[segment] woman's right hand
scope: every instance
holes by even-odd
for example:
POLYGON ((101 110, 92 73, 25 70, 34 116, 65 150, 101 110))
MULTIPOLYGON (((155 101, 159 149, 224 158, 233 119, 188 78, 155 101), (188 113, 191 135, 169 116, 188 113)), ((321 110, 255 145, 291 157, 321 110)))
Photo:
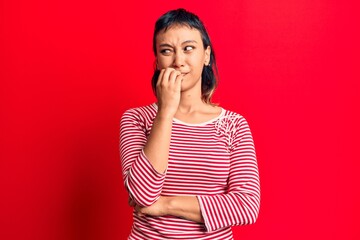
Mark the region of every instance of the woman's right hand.
POLYGON ((172 68, 161 69, 159 77, 157 82, 156 89, 158 104, 158 113, 165 117, 169 117, 173 118, 178 108, 180 101, 181 81, 182 83, 183 77, 180 71, 178 71, 172 68))

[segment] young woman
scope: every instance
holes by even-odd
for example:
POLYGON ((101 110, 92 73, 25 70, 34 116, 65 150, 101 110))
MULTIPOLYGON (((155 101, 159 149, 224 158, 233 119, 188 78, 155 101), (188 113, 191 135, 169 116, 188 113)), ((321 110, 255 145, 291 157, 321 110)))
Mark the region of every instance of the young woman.
POLYGON ((157 103, 127 110, 121 119, 120 138, 120 149, 124 182, 129 195, 129 203, 134 209, 134 223, 129 239, 232 239, 231 226, 255 223, 258 215, 260 200, 258 169, 252 136, 246 120, 239 114, 222 108, 211 103, 211 98, 217 85, 217 81, 214 72, 216 65, 214 52, 206 29, 197 16, 183 9, 177 9, 166 13, 157 20, 153 40, 153 48, 156 59, 156 67, 152 82, 153 89, 157 98, 157 103))

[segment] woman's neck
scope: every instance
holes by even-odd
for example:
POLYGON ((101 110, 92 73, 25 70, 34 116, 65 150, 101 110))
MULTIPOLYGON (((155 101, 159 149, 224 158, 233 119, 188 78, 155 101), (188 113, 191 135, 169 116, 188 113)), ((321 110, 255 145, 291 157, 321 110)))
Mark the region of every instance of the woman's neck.
POLYGON ((190 113, 196 111, 203 108, 207 105, 206 103, 202 101, 201 90, 195 89, 191 89, 190 91, 182 92, 181 94, 181 98, 178 109, 181 113, 190 113))

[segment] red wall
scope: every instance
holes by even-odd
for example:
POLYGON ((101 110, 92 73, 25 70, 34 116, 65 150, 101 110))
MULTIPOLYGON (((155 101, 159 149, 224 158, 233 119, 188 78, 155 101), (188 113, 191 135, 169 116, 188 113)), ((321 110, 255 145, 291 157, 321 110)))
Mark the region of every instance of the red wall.
POLYGON ((359 167, 359 34, 359 9, 355 1, 302 0, 264 1, 192 1, 188 0, 128 2, 103 0, 97 3, 90 1, 53 1, 37 0, 27 1, 1 0, 0 5, 0 101, 1 105, 0 128, 0 239, 68 239, 125 239, 131 227, 131 211, 122 182, 118 145, 119 120, 125 109, 154 102, 150 82, 154 57, 151 52, 153 24, 162 13, 173 8, 184 7, 197 13, 206 23, 216 51, 221 80, 215 99, 224 107, 238 112, 245 116, 251 125, 257 150, 262 190, 262 203, 258 222, 254 225, 234 228, 236 239, 360 239, 358 220, 360 214, 359 167))

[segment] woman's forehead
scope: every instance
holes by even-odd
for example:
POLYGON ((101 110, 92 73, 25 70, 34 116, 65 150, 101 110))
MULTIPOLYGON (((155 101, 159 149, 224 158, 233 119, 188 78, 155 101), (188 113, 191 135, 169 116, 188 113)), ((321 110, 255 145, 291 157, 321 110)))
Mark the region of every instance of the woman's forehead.
POLYGON ((168 41, 178 41, 182 42, 185 41, 193 40, 197 42, 201 41, 201 36, 200 32, 196 28, 192 28, 188 26, 184 25, 174 25, 172 26, 171 26, 166 29, 161 30, 157 35, 156 38, 157 43, 160 43, 168 41))

